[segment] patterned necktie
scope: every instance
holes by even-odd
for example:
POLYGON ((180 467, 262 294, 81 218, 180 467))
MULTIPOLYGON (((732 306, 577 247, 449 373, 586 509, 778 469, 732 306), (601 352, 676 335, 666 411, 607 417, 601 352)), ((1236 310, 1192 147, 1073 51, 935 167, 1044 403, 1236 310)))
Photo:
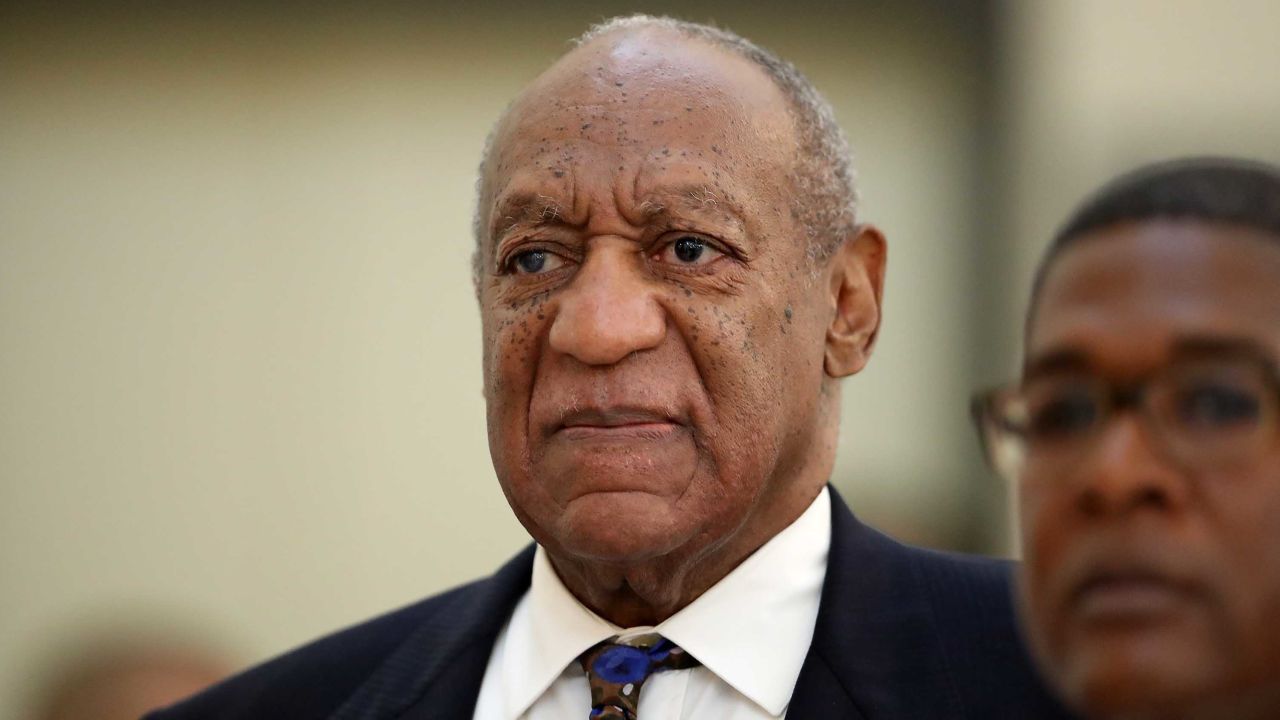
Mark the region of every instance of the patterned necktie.
POLYGON ((636 711, 642 686, 652 673, 663 670, 692 668, 700 665, 699 661, 657 633, 623 637, 615 636, 598 644, 582 654, 578 660, 586 672, 591 687, 592 707, 589 717, 593 720, 636 720, 636 711))

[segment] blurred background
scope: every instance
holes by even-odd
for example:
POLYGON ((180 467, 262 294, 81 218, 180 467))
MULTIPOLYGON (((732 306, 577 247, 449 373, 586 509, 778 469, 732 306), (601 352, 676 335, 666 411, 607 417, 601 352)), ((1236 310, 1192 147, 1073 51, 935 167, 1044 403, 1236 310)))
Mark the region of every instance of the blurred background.
POLYGON ((847 383, 840 455, 833 481, 863 518, 915 543, 996 554, 1010 553, 1008 489, 982 468, 965 409, 971 390, 1009 377, 1017 366, 1021 315, 1034 262, 1053 229, 1084 193, 1123 168, 1176 153, 1233 153, 1280 161, 1280 5, 1269 0, 792 1, 770 7, 728 1, 499 3, 151 3, 0 7, 0 718, 34 717, 75 670, 130 644, 135 658, 177 657, 188 685, 284 650, 310 638, 490 571, 528 541, 499 492, 488 457, 480 376, 479 320, 468 277, 474 170, 486 131, 508 100, 594 20, 639 10, 722 24, 790 58, 830 98, 856 152, 865 219, 878 223, 891 239, 885 327, 871 367, 847 383))

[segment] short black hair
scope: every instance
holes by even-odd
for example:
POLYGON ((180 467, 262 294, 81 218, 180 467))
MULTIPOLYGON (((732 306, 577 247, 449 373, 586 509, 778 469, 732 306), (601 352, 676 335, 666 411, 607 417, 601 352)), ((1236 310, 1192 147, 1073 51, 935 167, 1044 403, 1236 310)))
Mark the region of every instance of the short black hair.
POLYGON ((1259 161, 1224 157, 1192 157, 1164 161, 1144 166, 1120 176, 1105 185, 1082 203, 1059 229, 1037 267, 1027 319, 1029 323, 1046 276, 1057 256, 1075 241, 1096 231, 1126 223, 1156 220, 1187 220, 1233 225, 1262 231, 1280 243, 1280 167, 1259 161))

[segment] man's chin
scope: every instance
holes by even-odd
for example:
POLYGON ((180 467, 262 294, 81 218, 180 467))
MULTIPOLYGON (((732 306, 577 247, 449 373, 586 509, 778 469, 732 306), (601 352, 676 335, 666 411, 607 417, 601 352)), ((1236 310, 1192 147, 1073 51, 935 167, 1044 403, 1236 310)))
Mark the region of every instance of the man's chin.
POLYGON ((1179 717, 1182 712, 1210 698, 1218 682, 1212 669, 1205 666, 1210 660, 1203 656, 1196 658, 1186 646, 1169 648, 1161 654, 1153 643, 1142 649, 1098 648, 1077 660, 1060 683, 1073 705, 1089 717, 1106 718, 1146 718, 1179 717))
POLYGON ((687 543, 695 531, 680 527, 679 514, 669 498, 642 491, 620 490, 587 493, 570 501, 556 520, 556 542, 560 551, 574 558, 613 565, 628 565, 646 562, 668 555, 687 543))

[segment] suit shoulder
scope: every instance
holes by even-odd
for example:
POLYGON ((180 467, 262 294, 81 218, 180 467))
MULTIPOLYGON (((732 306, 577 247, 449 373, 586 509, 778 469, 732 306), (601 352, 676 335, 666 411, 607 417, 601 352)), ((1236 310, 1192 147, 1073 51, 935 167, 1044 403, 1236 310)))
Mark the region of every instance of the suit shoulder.
POLYGON ((1013 575, 1017 564, 1009 560, 913 547, 903 546, 910 557, 914 575, 925 591, 934 615, 940 626, 946 628, 948 635, 958 641, 969 640, 981 647, 991 649, 993 640, 1008 645, 1011 652, 1023 653, 1014 618, 1013 592, 1013 575))
POLYGON ((945 588, 949 597, 954 600, 980 603, 993 602, 1002 610, 1010 605, 1012 576, 1017 564, 1009 560, 908 546, 904 546, 912 556, 913 563, 918 573, 932 586, 945 588))
POLYGON ((1034 671, 1033 663, 1015 618, 1013 576, 1018 564, 1008 560, 915 548, 911 548, 918 575, 927 589, 931 608, 948 662, 973 717, 1031 717, 1047 719, 1064 719, 1070 716, 1049 694, 1034 671))
POLYGON ((479 580, 425 599, 320 638, 246 670, 184 701, 146 716, 146 720, 176 720, 213 718, 232 720, 255 718, 323 718, 341 705, 423 622, 468 606, 490 580, 479 580))

